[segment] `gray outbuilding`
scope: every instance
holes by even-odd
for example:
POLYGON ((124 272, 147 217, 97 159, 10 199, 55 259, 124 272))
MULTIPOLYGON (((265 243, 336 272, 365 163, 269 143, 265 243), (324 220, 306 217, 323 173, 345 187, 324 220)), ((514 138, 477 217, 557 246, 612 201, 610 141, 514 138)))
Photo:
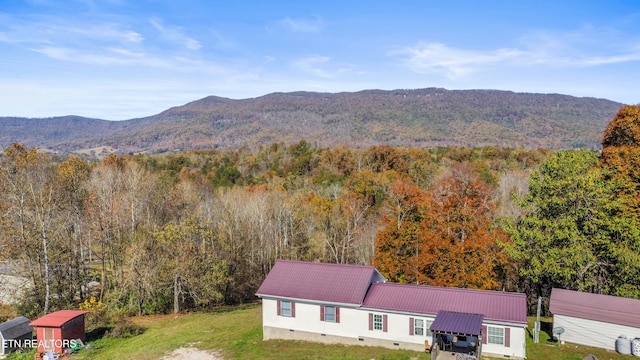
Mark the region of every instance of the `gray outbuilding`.
POLYGON ((631 339, 640 337, 640 300, 554 288, 551 293, 550 302, 550 311, 553 315, 553 328, 560 331, 559 339, 563 341, 611 350, 616 350, 616 341, 621 335, 631 339))
POLYGON ((30 320, 25 317, 21 316, 0 324, 0 355, 5 355, 18 349, 28 340, 29 341, 33 339, 33 328, 29 326, 30 320))

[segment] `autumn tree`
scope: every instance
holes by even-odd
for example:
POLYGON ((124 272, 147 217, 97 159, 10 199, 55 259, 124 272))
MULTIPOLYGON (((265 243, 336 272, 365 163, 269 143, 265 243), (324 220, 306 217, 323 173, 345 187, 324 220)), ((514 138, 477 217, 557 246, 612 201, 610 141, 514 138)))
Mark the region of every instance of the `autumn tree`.
POLYGON ((640 105, 622 107, 606 128, 603 137, 602 144, 603 148, 600 160, 600 166, 607 169, 606 175, 613 181, 616 181, 619 188, 619 192, 628 202, 628 209, 640 217, 640 105))
POLYGON ((372 262, 390 281, 406 283, 418 283, 419 270, 414 267, 418 262, 411 258, 418 258, 421 254, 420 249, 423 239, 420 229, 420 224, 423 218, 423 207, 426 201, 426 195, 412 183, 408 181, 397 180, 391 188, 387 212, 383 219, 387 226, 376 235, 375 252, 372 262))
MULTIPOLYGON (((497 260, 503 256, 498 244, 504 237, 492 222, 496 212, 492 199, 500 199, 502 205, 511 194, 526 191, 522 178, 548 154, 543 151, 445 148, 424 149, 378 146, 366 149, 343 147, 322 150, 305 141, 291 144, 280 143, 251 149, 189 151, 177 154, 109 155, 100 161, 88 162, 77 156, 49 155, 19 146, 0 159, 1 257, 25 261, 34 285, 29 304, 43 304, 46 294, 44 244, 49 257, 50 309, 81 301, 90 291, 110 307, 133 315, 191 310, 255 299, 254 292, 278 258, 359 264, 374 263, 393 281, 474 287, 497 287, 505 276, 497 260), (84 285, 90 280, 99 281, 101 287, 90 289, 84 285), (491 196, 492 186, 500 186, 500 197, 491 196), (458 166, 457 161, 467 161, 471 166, 458 166)), ((618 283, 632 276, 634 267, 617 267, 618 283)), ((525 211, 511 209, 503 214, 517 220, 525 211)), ((627 264, 640 263, 630 256, 627 264)))
POLYGON ((145 235, 140 230, 145 229, 150 232, 154 231, 156 226, 153 215, 159 206, 154 200, 154 192, 164 188, 158 185, 158 178, 132 159, 110 155, 93 169, 87 181, 88 198, 87 203, 88 227, 96 241, 92 245, 93 253, 101 260, 101 291, 99 299, 103 301, 105 290, 117 288, 124 281, 124 256, 131 243, 136 241, 136 237, 145 235))
POLYGON ((92 167, 85 161, 75 156, 71 156, 57 166, 55 180, 58 186, 59 194, 58 201, 61 217, 64 221, 60 223, 62 247, 62 251, 55 253, 58 261, 58 270, 62 270, 66 273, 65 278, 66 297, 72 302, 78 295, 81 301, 85 298, 87 289, 85 285, 88 281, 88 269, 86 265, 92 260, 91 250, 88 244, 87 234, 85 230, 86 220, 85 216, 87 197, 86 183, 92 167))
POLYGON ((358 255, 365 251, 362 247, 366 247, 366 229, 370 223, 367 220, 368 204, 351 192, 347 192, 333 198, 311 194, 307 200, 314 220, 311 224, 313 228, 311 235, 312 239, 316 239, 321 243, 319 251, 325 261, 337 263, 361 263, 369 261, 358 255))
POLYGON ((436 285, 488 289, 497 289, 503 285, 504 277, 503 270, 508 258, 501 249, 502 244, 509 242, 505 232, 493 225, 493 217, 496 210, 492 197, 492 189, 478 177, 468 165, 456 165, 451 168, 451 172, 438 181, 430 192, 424 208, 424 216, 420 225, 421 242, 420 247, 421 256, 415 257, 415 266, 418 270, 418 282, 436 285))
POLYGON ((214 255, 221 250, 215 247, 207 248, 206 244, 211 243, 213 235, 212 231, 194 219, 190 219, 179 225, 168 225, 161 231, 155 234, 156 244, 159 248, 154 253, 161 254, 158 258, 160 267, 161 284, 170 285, 163 288, 172 288, 173 312, 177 313, 182 309, 180 305, 185 303, 195 307, 220 304, 223 300, 229 277, 226 259, 214 255))
POLYGON ((375 172, 382 172, 390 170, 394 170, 400 172, 404 172, 408 171, 408 163, 405 155, 402 150, 388 145, 382 145, 380 146, 374 146, 367 149, 364 155, 364 165, 369 169, 375 172))
POLYGON ((380 267, 384 274, 392 281, 447 286, 494 289, 502 285, 501 268, 507 259, 500 248, 501 242, 506 242, 507 238, 502 231, 493 227, 492 218, 495 208, 491 198, 491 189, 476 176, 469 166, 456 165, 451 172, 439 180, 428 194, 424 194, 414 186, 408 186, 396 183, 391 196, 393 207, 384 230, 379 233, 376 242, 376 253, 373 264, 380 267))
POLYGON ((347 176, 356 170, 356 163, 352 149, 345 146, 336 147, 327 149, 321 149, 318 155, 319 159, 319 167, 323 170, 337 175, 338 177, 347 176))
POLYGON ((89 192, 89 206, 88 211, 90 231, 93 235, 94 241, 91 245, 94 255, 100 259, 101 265, 100 291, 99 300, 103 302, 105 293, 112 287, 108 274, 122 262, 122 256, 125 252, 121 242, 122 227, 126 224, 126 213, 120 201, 121 190, 123 186, 121 172, 123 164, 122 160, 115 156, 109 156, 93 170, 87 184, 89 192))
POLYGON ((640 151, 640 105, 622 107, 605 130, 602 143, 603 147, 599 165, 605 177, 615 187, 616 201, 621 203, 621 209, 616 218, 619 235, 615 237, 615 247, 611 250, 618 259, 615 270, 612 275, 616 280, 615 294, 628 297, 640 298, 640 281, 638 277, 640 270, 640 151))
POLYGON ((129 313, 139 315, 167 312, 172 300, 171 288, 162 276, 167 273, 163 271, 166 265, 164 259, 168 254, 169 248, 164 248, 165 244, 159 244, 153 235, 146 237, 138 237, 137 241, 128 246, 125 251, 123 264, 124 270, 124 278, 117 295, 118 301, 129 313))
POLYGON ((36 290, 44 288, 44 293, 41 299, 43 303, 42 312, 49 313, 53 279, 51 263, 51 243, 61 236, 60 232, 64 227, 60 225, 60 193, 56 177, 55 164, 47 155, 38 152, 36 148, 29 148, 22 144, 15 143, 5 149, 5 155, 6 161, 3 165, 0 180, 2 184, 5 203, 8 207, 3 224, 6 232, 13 234, 9 247, 17 251, 17 255, 25 260, 29 269, 37 268, 33 262, 37 261, 40 272, 36 273, 32 272, 32 279, 36 290))

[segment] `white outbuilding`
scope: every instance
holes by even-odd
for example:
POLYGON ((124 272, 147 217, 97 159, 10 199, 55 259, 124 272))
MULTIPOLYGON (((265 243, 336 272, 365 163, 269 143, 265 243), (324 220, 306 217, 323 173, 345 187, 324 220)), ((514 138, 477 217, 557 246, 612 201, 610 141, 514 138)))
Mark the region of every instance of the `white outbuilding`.
POLYGON ((553 315, 553 329, 559 333, 559 339, 563 341, 611 350, 616 350, 616 343, 621 336, 631 339, 640 338, 640 300, 554 288, 551 293, 550 302, 550 310, 553 315))

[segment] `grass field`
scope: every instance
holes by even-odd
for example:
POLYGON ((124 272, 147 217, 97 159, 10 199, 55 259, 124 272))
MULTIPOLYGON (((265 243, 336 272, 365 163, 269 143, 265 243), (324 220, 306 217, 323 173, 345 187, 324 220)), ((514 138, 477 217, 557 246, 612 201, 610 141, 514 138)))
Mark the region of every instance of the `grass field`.
MULTIPOLYGON (((293 341, 262 341, 261 308, 258 304, 240 307, 230 308, 214 312, 177 315, 152 316, 135 318, 134 322, 146 329, 143 334, 128 338, 104 338, 91 342, 92 349, 85 349, 74 355, 70 359, 95 359, 99 360, 116 359, 138 359, 143 360, 158 359, 178 348, 191 346, 203 350, 215 350, 226 359, 328 359, 430 359, 430 355, 423 353, 370 347, 330 345, 293 341)), ((633 360, 632 356, 619 354, 609 351, 570 344, 561 345, 550 340, 547 333, 541 332, 540 343, 534 345, 529 338, 527 345, 528 359, 537 360, 579 360, 591 352, 600 360, 633 360)), ((9 357, 9 359, 33 359, 33 353, 9 357)), ((547 318, 544 324, 551 328, 547 318)), ((529 329, 533 328, 531 318, 529 329)))
POLYGON ((136 318, 135 322, 146 329, 143 334, 125 339, 103 339, 92 342, 93 349, 83 350, 72 357, 76 359, 96 359, 100 360, 115 359, 157 359, 180 347, 191 346, 205 350, 216 350, 226 359, 364 359, 430 359, 429 355, 408 351, 363 347, 331 346, 320 344, 290 341, 262 341, 261 307, 256 305, 246 307, 227 309, 219 312, 145 317, 136 318))

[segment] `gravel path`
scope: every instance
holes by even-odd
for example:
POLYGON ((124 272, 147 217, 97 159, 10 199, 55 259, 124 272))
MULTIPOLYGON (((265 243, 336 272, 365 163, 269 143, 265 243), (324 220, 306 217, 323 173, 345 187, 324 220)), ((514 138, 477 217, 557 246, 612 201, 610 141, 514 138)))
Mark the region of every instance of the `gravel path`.
POLYGON ((167 355, 163 356, 160 360, 224 360, 218 353, 211 351, 206 351, 191 347, 183 347, 173 351, 173 352, 167 355))

